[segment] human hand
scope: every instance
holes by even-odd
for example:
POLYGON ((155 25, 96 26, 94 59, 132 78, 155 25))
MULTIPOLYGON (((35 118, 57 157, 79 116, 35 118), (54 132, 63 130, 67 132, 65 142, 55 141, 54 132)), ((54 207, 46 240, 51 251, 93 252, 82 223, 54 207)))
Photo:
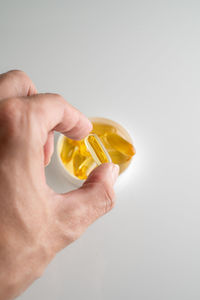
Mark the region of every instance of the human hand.
POLYGON ((86 229, 92 223, 98 218, 108 212, 114 206, 114 195, 113 186, 118 174, 118 167, 112 164, 104 164, 94 170, 80 189, 64 194, 57 194, 47 186, 45 178, 44 167, 49 161, 53 152, 53 134, 54 130, 64 133, 68 137, 76 139, 82 139, 91 131, 92 126, 89 120, 57 94, 38 94, 33 84, 26 74, 20 71, 11 71, 0 76, 0 157, 1 161, 0 168, 0 300, 12 299, 21 293, 36 279, 41 276, 45 268, 55 255, 59 251, 77 239, 86 229))

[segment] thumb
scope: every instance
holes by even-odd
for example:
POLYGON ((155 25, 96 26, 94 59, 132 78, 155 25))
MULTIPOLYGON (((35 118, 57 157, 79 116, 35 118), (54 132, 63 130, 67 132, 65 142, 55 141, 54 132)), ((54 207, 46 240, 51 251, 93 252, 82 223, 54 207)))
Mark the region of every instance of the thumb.
POLYGON ((60 240, 65 243, 59 246, 62 248, 66 246, 70 243, 78 238, 87 228, 91 224, 97 219, 112 209, 114 205, 114 189, 113 187, 118 175, 119 171, 119 166, 111 163, 106 163, 96 168, 95 168, 81 188, 71 192, 62 195, 59 201, 57 214, 58 222, 60 225, 61 232, 64 236, 60 240))
MULTIPOLYGON (((119 166, 111 163, 105 163, 97 168, 91 173, 86 181, 80 190, 81 194, 81 198, 80 201, 84 201, 88 207, 92 207, 96 213, 91 219, 91 223, 95 221, 99 217, 103 215, 112 209, 115 203, 114 185, 117 179, 119 172, 119 166)), ((76 193, 77 191, 73 192, 76 193)))

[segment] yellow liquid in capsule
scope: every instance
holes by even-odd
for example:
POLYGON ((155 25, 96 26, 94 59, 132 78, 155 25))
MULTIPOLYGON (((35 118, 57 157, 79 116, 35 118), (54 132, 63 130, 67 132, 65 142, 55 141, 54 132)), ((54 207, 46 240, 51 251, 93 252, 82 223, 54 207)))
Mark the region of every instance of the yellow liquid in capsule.
POLYGON ((87 179, 87 178, 91 171, 101 163, 108 162, 108 159, 100 144, 93 133, 99 137, 101 142, 107 151, 113 163, 118 164, 120 168, 120 173, 127 167, 132 157, 135 153, 135 147, 123 137, 117 128, 111 125, 95 122, 93 122, 93 129, 90 135, 86 138, 91 148, 92 147, 97 157, 94 161, 93 157, 88 150, 85 143, 84 139, 80 141, 75 141, 63 136, 60 151, 60 157, 66 169, 73 175, 81 179, 87 179))
POLYGON ((92 156, 92 157, 98 165, 101 165, 103 163, 107 163, 112 162, 112 161, 106 149, 100 139, 97 135, 93 133, 94 134, 90 134, 84 139, 87 148, 92 156))

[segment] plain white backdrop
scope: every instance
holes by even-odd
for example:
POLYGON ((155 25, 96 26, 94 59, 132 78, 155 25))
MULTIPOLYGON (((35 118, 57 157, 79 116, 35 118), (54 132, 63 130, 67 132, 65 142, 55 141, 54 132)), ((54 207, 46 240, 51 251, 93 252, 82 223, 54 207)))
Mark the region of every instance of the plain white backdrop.
MULTIPOLYGON (((75 106, 88 116, 108 117, 124 125, 133 137, 137 152, 123 188, 116 187, 117 204, 114 210, 91 226, 79 240, 58 254, 45 272, 43 277, 33 284, 19 299, 24 300, 46 299, 51 300, 133 300, 200 300, 200 292, 200 134, 200 2, 196 0, 154 0, 128 1, 110 0, 36 1, 20 0, 16 1, 2 0, 0 4, 0 73, 15 68, 21 69, 28 73, 40 92, 54 92, 59 93, 75 106)), ((72 188, 55 167, 55 156, 46 171, 48 184, 58 192, 64 192, 72 188)))

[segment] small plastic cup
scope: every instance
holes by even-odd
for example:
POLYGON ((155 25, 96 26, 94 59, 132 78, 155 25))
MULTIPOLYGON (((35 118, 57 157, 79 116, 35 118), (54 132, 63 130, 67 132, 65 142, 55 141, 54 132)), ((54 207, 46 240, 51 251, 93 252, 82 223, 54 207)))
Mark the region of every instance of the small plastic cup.
MULTIPOLYGON (((65 167, 61 159, 60 154, 61 144, 63 136, 64 135, 60 134, 57 143, 56 152, 57 164, 64 177, 72 184, 77 187, 81 187, 85 181, 78 178, 69 172, 65 167)), ((95 122, 102 123, 107 125, 111 125, 117 128, 121 136, 124 138, 129 142, 133 144, 133 142, 131 137, 128 132, 123 126, 112 120, 106 118, 96 117, 91 117, 93 118, 89 118, 91 122, 95 122)), ((121 172, 117 181, 117 186, 120 183, 124 182, 126 176, 124 176, 126 172, 127 176, 128 174, 128 170, 131 171, 129 165, 130 165, 133 158, 129 160, 121 172)))

